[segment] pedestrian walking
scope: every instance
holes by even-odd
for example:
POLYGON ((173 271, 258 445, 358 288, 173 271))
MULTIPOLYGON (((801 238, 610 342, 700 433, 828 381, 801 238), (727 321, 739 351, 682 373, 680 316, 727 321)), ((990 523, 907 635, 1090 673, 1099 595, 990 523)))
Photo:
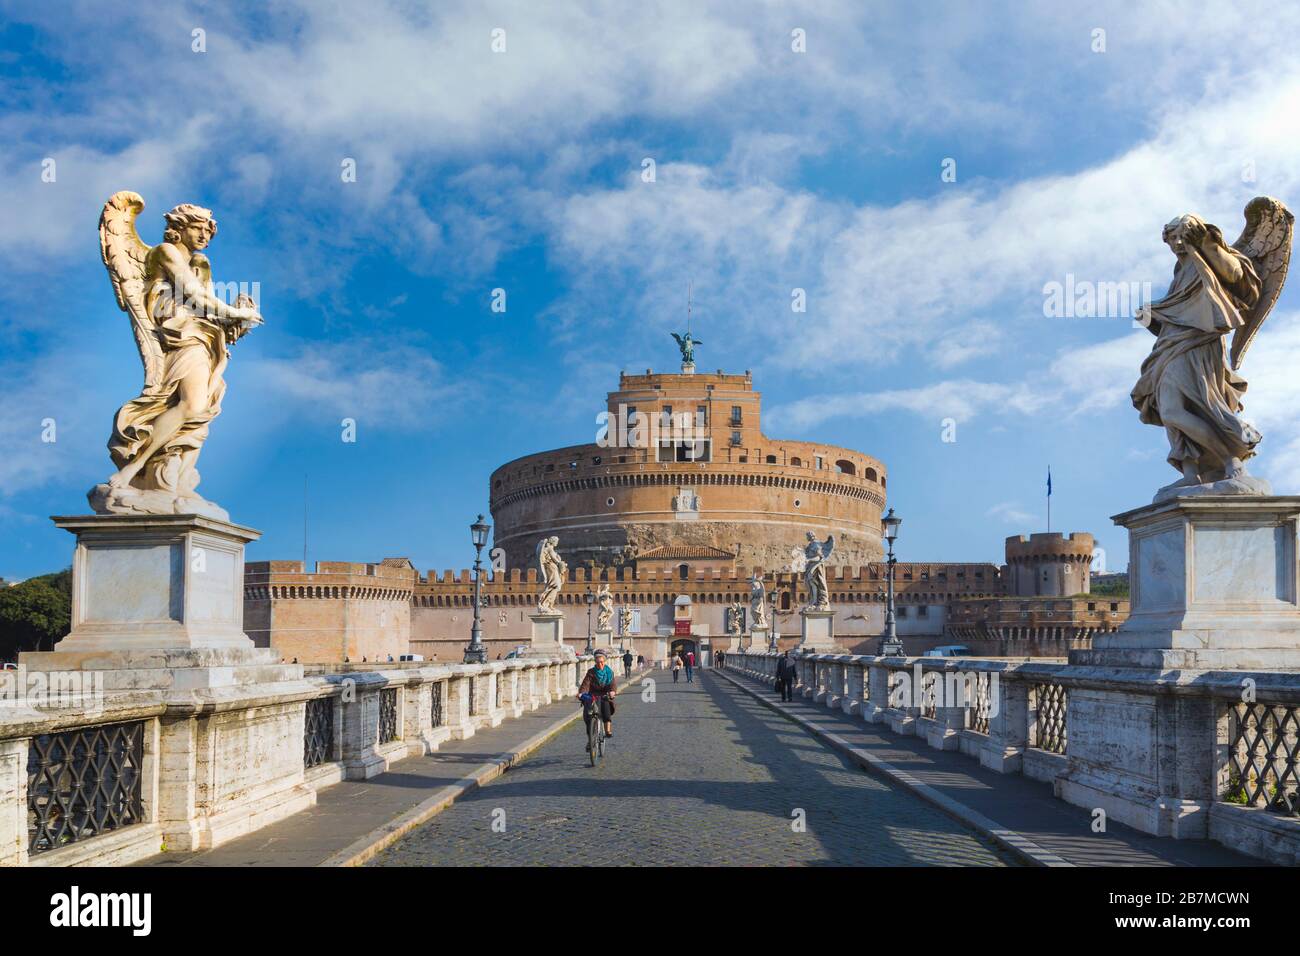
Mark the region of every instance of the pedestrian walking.
POLYGON ((795 662, 791 659, 787 649, 777 661, 777 689, 782 701, 793 701, 793 688, 797 673, 795 662))
POLYGON ((681 667, 681 659, 680 655, 674 655, 672 659, 672 674, 674 683, 678 683, 681 667))
POLYGON ((625 670, 625 678, 631 676, 632 666, 634 659, 633 655, 630 649, 625 651, 622 658, 625 670))
POLYGON ((687 651, 685 655, 685 670, 687 682, 692 684, 695 664, 695 656, 693 651, 687 651))

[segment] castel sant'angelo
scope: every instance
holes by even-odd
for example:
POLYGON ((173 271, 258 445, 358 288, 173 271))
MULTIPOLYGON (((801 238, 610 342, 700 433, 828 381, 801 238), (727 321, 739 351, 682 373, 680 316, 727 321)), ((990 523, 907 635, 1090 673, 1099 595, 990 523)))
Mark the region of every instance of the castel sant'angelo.
MULTIPOLYGON (((827 578, 837 641, 855 653, 874 653, 884 626, 886 579, 881 530, 889 477, 884 462, 860 451, 814 442, 770 438, 762 430, 762 402, 749 373, 698 372, 689 360, 676 373, 621 374, 617 390, 609 393, 597 441, 519 457, 497 468, 488 479, 496 571, 483 579, 482 625, 491 660, 528 643, 538 589, 538 542, 553 535, 569 571, 555 608, 564 615, 566 641, 578 651, 586 646, 593 610, 589 595, 607 584, 616 611, 613 643, 660 661, 675 649, 694 649, 705 662, 716 652, 748 644, 746 621, 739 635, 727 610, 736 604, 748 609, 752 573, 763 577, 780 646, 793 647, 800 639, 799 611, 808 598, 799 568, 808 533, 835 540, 827 578)), ((459 660, 470 637, 474 588, 470 570, 419 573, 406 559, 388 558, 378 563, 320 562, 310 571, 299 561, 250 562, 245 569, 245 626, 256 642, 302 662, 381 661, 415 653, 427 659, 459 660)), ((1092 535, 1076 533, 1008 537, 1005 564, 899 562, 896 568, 897 628, 908 654, 951 642, 983 654, 1056 656, 1090 644, 1092 634, 1114 630, 1127 616, 1128 601, 1089 595, 1092 535)))

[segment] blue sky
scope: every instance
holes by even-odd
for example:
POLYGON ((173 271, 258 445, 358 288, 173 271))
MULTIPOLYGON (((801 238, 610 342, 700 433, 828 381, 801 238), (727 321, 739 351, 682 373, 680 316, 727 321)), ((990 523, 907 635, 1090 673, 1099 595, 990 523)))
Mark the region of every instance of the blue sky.
MULTIPOLYGON (((1056 4, 644 3, 133 4, 106 17, 91 3, 0 4, 0 398, 0 575, 14 579, 66 566, 72 543, 46 516, 86 511, 84 492, 111 472, 104 446, 114 412, 140 385, 139 359, 99 258, 96 224, 104 199, 120 188, 143 194, 142 237, 159 242, 162 212, 183 201, 213 207, 221 228, 209 251, 218 280, 259 283, 266 325, 234 347, 226 402, 200 460, 203 493, 264 534, 249 559, 301 557, 306 475, 310 561, 409 556, 421 569, 463 568, 472 558, 467 526, 486 505, 489 470, 516 455, 594 439, 595 417, 621 369, 673 368, 687 282, 693 282, 701 367, 753 371, 772 437, 834 441, 883 458, 890 470, 890 502, 905 518, 899 553, 908 560, 999 560, 1005 535, 1044 529, 1044 474, 1054 470, 1053 527, 1097 533, 1112 569, 1124 567, 1125 539, 1108 521, 1173 479, 1161 431, 1140 424, 1127 398, 1151 339, 1124 318, 1045 318, 1043 285, 1067 280, 1146 283, 1163 295, 1174 262, 1159 238, 1163 222, 1193 210, 1237 236, 1246 200, 1266 193, 1300 206, 1299 12, 1271 4, 1096 3, 1075 11, 1056 4), (340 441, 342 418, 357 420, 357 442, 340 441), (807 290, 807 312, 791 312, 793 288, 807 290), (492 289, 506 289, 507 312, 490 310, 492 289), (57 441, 42 442, 43 419, 56 421, 57 441), (342 182, 343 160, 356 160, 356 182, 342 182), (505 30, 506 51, 492 52, 492 30, 505 30), (805 31, 806 53, 792 50, 793 29, 805 31), (645 157, 657 164, 654 183, 641 179, 645 157)), ((1266 435, 1252 469, 1282 492, 1300 492, 1299 320, 1293 282, 1246 360, 1247 415, 1266 435)))

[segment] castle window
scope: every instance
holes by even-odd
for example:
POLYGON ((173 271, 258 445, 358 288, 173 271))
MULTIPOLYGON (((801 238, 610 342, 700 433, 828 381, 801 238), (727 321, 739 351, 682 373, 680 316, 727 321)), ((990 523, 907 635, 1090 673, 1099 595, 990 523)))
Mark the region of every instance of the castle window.
POLYGON ((699 405, 697 408, 696 419, 698 427, 702 429, 706 428, 708 424, 708 410, 706 405, 699 405))
POLYGON ((856 471, 855 465, 851 461, 845 460, 840 460, 836 462, 835 469, 838 473, 846 474, 851 476, 855 475, 856 471))
POLYGON ((594 465, 598 465, 602 464, 602 456, 593 456, 592 461, 594 465))
POLYGON ((730 421, 733 426, 739 426, 742 422, 742 406, 731 406, 731 417, 730 421))
POLYGON ((606 502, 607 506, 613 507, 615 503, 615 500, 612 496, 607 498, 606 502))
POLYGON ((905 619, 907 616, 907 606, 898 606, 896 616, 901 619, 905 619))
POLYGON ((793 506, 797 508, 801 507, 802 503, 800 499, 794 499, 793 506))
POLYGON ((865 470, 864 477, 868 480, 874 482, 878 480, 878 475, 876 471, 870 467, 865 470))
POLYGON ((1110 609, 1113 613, 1118 611, 1118 603, 1110 603, 1110 609))
POLYGON ((742 442, 741 432, 737 431, 732 431, 730 441, 733 446, 739 446, 742 442))
POLYGON ((824 467, 824 460, 822 456, 815 456, 815 466, 817 470, 822 470, 824 467))
POLYGON ((746 455, 742 455, 738 458, 739 463, 747 463, 748 459, 746 455))
POLYGON ((798 457, 792 457, 790 460, 790 464, 793 466, 801 466, 803 461, 798 457))
POLYGON ((678 569, 679 578, 684 581, 689 580, 689 565, 685 564, 681 564, 678 569))
POLYGON ((920 605, 917 609, 917 614, 918 618, 923 618, 928 617, 928 605, 920 605))
POLYGON ((554 470, 554 463, 548 463, 545 467, 545 471, 549 473, 554 470))
POLYGON ((776 455, 768 454, 765 459, 766 463, 771 464, 777 464, 777 459, 776 455))
POLYGON ((789 591, 784 591, 781 595, 781 610, 789 610, 791 606, 791 599, 789 591))

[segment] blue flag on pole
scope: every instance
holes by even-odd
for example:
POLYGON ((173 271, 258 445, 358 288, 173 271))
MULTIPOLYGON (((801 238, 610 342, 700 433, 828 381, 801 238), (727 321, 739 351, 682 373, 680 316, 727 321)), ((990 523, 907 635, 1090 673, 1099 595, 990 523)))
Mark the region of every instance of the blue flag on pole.
POLYGON ((1049 467, 1047 477, 1047 496, 1050 497, 1052 493, 1052 481, 1051 477, 1050 466, 1049 467))

